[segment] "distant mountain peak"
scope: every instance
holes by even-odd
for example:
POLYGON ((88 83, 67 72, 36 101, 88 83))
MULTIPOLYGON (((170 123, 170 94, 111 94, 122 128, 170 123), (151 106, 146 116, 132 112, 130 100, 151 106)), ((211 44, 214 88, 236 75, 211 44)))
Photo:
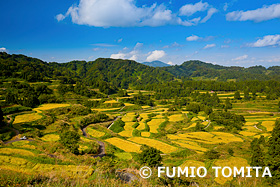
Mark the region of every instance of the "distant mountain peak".
POLYGON ((160 61, 154 61, 150 62, 143 62, 142 64, 153 67, 165 67, 170 66, 170 65, 160 61))

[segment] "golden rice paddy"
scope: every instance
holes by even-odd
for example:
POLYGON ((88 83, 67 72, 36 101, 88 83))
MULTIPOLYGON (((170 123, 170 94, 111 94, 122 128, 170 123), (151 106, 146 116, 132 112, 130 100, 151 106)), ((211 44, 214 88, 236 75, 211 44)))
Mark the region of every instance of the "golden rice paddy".
POLYGON ((150 137, 150 132, 141 132, 141 136, 146 137, 150 137))
POLYGON ((33 152, 21 149, 4 148, 0 148, 0 152, 1 154, 12 155, 19 154, 17 155, 30 156, 35 156, 35 154, 33 152))
POLYGON ((59 135, 55 134, 48 134, 44 136, 41 138, 41 140, 49 142, 50 141, 58 141, 60 139, 59 135))
POLYGON ((255 133, 246 131, 242 131, 238 134, 240 134, 244 136, 253 136, 257 134, 255 133))
POLYGON ((42 116, 36 113, 33 113, 29 114, 25 114, 16 116, 14 121, 13 124, 26 123, 38 120, 42 118, 42 116))
POLYGON ((176 122, 184 120, 184 118, 182 114, 174 114, 176 115, 172 115, 168 117, 170 122, 176 122))
POLYGON ((206 152, 208 149, 202 147, 197 144, 198 143, 187 141, 172 141, 172 142, 181 146, 181 147, 190 149, 196 151, 202 152, 206 152))
POLYGON ((43 111, 53 109, 55 108, 66 107, 70 106, 70 104, 60 104, 54 103, 52 104, 44 104, 38 107, 33 109, 33 110, 38 111, 43 111))
POLYGON ((140 151, 141 145, 125 140, 118 138, 117 138, 113 137, 115 138, 110 138, 106 140, 104 140, 111 144, 119 148, 120 149, 124 150, 126 152, 135 152, 139 153, 140 151))
POLYGON ((170 153, 175 151, 179 149, 177 148, 172 146, 157 140, 147 138, 139 137, 131 137, 133 138, 129 138, 128 140, 136 143, 148 145, 147 146, 153 147, 163 152, 164 153, 170 153))
MULTIPOLYGON (((232 170, 233 172, 233 168, 236 167, 239 169, 242 167, 244 167, 249 166, 247 160, 243 158, 237 157, 230 157, 229 159, 221 160, 219 160, 215 161, 213 165, 216 166, 222 167, 222 168, 227 166, 228 168, 229 166, 232 170)), ((233 178, 232 176, 227 178, 222 176, 222 172, 220 168, 218 171, 218 177, 214 179, 217 183, 221 184, 225 184, 227 181, 231 181, 233 178)), ((225 170, 225 175, 228 175, 229 173, 229 171, 227 170, 225 170)), ((245 171, 246 175, 247 173, 245 169, 245 171)))
POLYGON ((95 108, 90 110, 94 110, 100 112, 109 111, 114 110, 118 110, 121 108, 95 108))
POLYGON ((166 120, 164 119, 153 119, 146 124, 148 124, 150 128, 150 132, 153 133, 158 133, 158 130, 157 130, 161 124, 162 123, 166 120))
POLYGON ((115 153, 114 155, 118 157, 119 159, 126 160, 131 160, 132 159, 132 155, 130 153, 126 152, 121 152, 123 153, 115 153))
POLYGON ((146 125, 145 124, 144 122, 138 122, 139 124, 139 126, 135 129, 140 130, 144 130, 146 125))
POLYGON ((87 129, 87 133, 91 136, 97 138, 99 138, 105 135, 105 133, 100 131, 94 130, 96 129, 88 128, 87 129))
POLYGON ((264 121, 264 123, 263 121, 261 125, 265 127, 267 130, 268 131, 272 131, 275 125, 275 122, 273 121, 264 121))

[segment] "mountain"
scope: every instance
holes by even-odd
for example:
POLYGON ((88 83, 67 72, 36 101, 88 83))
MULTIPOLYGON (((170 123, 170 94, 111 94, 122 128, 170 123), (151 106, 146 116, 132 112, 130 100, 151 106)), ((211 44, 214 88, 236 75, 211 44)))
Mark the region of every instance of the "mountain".
POLYGON ((170 66, 170 65, 160 61, 154 61, 150 62, 143 62, 142 64, 153 67, 166 67, 170 66))
POLYGON ((188 78, 212 79, 223 81, 234 80, 240 81, 243 80, 266 80, 273 79, 280 80, 280 66, 274 66, 267 69, 262 66, 255 66, 247 68, 235 66, 228 67, 219 65, 215 65, 210 63, 207 63, 196 60, 187 61, 180 65, 171 66, 167 67, 162 67, 161 69, 170 73, 178 78, 188 78))
POLYGON ((105 58, 100 58, 90 62, 82 61, 73 61, 65 63, 59 63, 55 62, 47 63, 35 58, 28 57, 23 55, 11 55, 4 52, 0 52, 0 77, 5 78, 15 78, 24 79, 32 82, 41 81, 49 81, 55 79, 61 80, 61 82, 66 83, 84 82, 89 86, 98 87, 105 82, 115 87, 127 88, 130 86, 135 86, 140 84, 168 82, 174 80, 174 76, 170 73, 158 68, 148 66, 129 60, 125 60, 105 58))

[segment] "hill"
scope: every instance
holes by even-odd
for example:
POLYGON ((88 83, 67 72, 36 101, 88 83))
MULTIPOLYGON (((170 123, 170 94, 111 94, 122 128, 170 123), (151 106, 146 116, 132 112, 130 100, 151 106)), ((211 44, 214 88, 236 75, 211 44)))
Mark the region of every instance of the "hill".
POLYGON ((160 61, 154 61, 150 62, 143 62, 142 64, 153 67, 166 67, 170 66, 170 65, 160 61))
POLYGON ((273 79, 280 80, 279 72, 280 66, 274 66, 267 69, 262 66, 255 66, 247 68, 235 66, 228 67, 219 65, 214 65, 210 63, 201 62, 201 61, 196 60, 194 61, 189 61, 185 62, 181 65, 178 65, 167 67, 160 68, 168 72, 169 72, 178 78, 192 78, 209 79, 213 79, 222 81, 226 81, 230 79, 239 80, 266 80, 273 79))

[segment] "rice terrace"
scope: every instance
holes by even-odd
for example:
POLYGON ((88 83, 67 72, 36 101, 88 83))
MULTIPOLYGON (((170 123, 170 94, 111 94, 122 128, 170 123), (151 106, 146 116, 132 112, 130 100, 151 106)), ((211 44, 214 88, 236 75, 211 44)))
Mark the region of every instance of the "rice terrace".
POLYGON ((257 187, 280 186, 280 35, 277 30, 280 26, 280 4, 272 1, 200 1, 196 0, 184 1, 157 0, 149 1, 127 0, 81 0, 65 2, 61 1, 30 1, 28 5, 22 0, 3 1, 0 11, 2 19, 0 33, 0 186, 69 187, 122 187, 202 186, 209 187, 257 187))

